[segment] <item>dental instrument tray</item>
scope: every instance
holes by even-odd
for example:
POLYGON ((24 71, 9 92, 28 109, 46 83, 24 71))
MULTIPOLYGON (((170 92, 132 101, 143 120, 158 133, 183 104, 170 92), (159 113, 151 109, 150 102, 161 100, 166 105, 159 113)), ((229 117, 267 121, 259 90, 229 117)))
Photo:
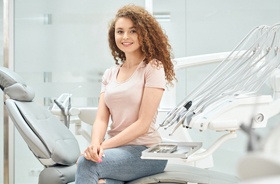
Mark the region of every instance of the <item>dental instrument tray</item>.
POLYGON ((198 150, 202 147, 202 143, 200 142, 172 142, 170 143, 160 143, 147 149, 142 152, 142 154, 141 158, 146 159, 160 159, 179 158, 185 159, 187 158, 198 150))

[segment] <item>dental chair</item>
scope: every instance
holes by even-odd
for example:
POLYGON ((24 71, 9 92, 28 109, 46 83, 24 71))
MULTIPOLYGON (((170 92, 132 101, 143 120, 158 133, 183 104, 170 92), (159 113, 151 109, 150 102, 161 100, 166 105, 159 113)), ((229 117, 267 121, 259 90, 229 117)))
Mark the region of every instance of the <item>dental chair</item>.
POLYGON ((33 101, 35 94, 31 87, 28 86, 21 77, 12 71, 4 67, 0 67, 0 86, 7 98, 4 103, 9 115, 18 131, 34 155, 41 163, 45 168, 40 172, 38 184, 59 184, 74 183, 75 179, 76 165, 76 161, 80 154, 80 149, 75 137, 64 124, 59 121, 51 112, 41 105, 33 101))
MULTIPOLYGON (((166 129, 172 127, 171 135, 178 127, 182 127, 190 129, 195 128, 201 131, 212 130, 226 133, 207 150, 201 153, 196 152, 183 159, 187 162, 203 159, 211 154, 223 143, 229 139, 236 137, 236 131, 240 130, 240 125, 250 123, 253 117, 253 128, 260 128, 265 127, 269 118, 274 116, 279 113, 280 96, 274 96, 258 94, 260 88, 276 69, 280 67, 279 53, 280 25, 272 26, 261 26, 253 30, 241 43, 207 78, 192 93, 170 112, 160 126, 166 129), (244 50, 245 43, 249 43, 249 47, 244 50), (251 39, 253 36, 257 36, 257 40, 251 39)), ((22 78, 13 72, 3 67, 0 70, 0 87, 9 98, 4 101, 9 114, 15 125, 32 152, 45 167, 39 177, 39 184, 55 184, 70 183, 74 181, 76 167, 75 163, 80 153, 79 146, 75 138, 68 128, 62 123, 48 110, 32 101, 34 97, 34 93, 30 87, 26 85, 22 78)), ((225 184, 239 183, 239 178, 223 173, 194 167, 182 164, 168 164, 164 172, 126 183, 128 184, 169 183, 225 184)), ((169 159, 171 155, 156 154, 146 154, 143 152, 142 159, 169 159)), ((172 155, 177 158, 177 150, 172 155)))
MULTIPOLYGON (((0 66, 0 86, 6 96, 5 103, 9 116, 17 129, 29 148, 37 159, 38 159, 45 168, 40 172, 38 184, 74 184, 75 179, 76 165, 75 163, 80 154, 80 149, 77 140, 67 127, 53 114, 48 109, 33 101, 35 94, 31 87, 29 87, 19 75, 9 69, 0 66)), ((190 182, 201 183, 221 183, 227 184, 234 183, 231 181, 238 181, 237 178, 224 174, 220 173, 184 165, 169 165, 163 173, 142 178, 128 183, 129 184, 167 183, 186 183, 190 182)))
MULTIPOLYGON (((31 87, 27 85, 21 77, 16 73, 5 67, 0 67, 0 86, 6 96, 5 102, 5 106, 12 121, 29 148, 34 155, 41 163, 45 168, 40 172, 38 184, 75 184, 76 161, 80 154, 80 149, 77 140, 67 127, 49 110, 41 105, 33 101, 35 94, 31 87)), ((129 184, 168 183, 211 183, 228 184, 237 183, 238 179, 236 177, 221 173, 185 165, 175 165, 169 164, 163 173, 142 178, 126 183, 129 184)))

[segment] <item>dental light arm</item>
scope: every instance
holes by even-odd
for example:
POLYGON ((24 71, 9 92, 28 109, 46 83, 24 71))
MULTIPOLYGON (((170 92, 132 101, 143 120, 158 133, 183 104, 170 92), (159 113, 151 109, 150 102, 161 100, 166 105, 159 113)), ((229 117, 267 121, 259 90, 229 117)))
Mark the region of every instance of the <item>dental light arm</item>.
POLYGON ((269 118, 273 117, 280 112, 280 99, 268 95, 258 94, 259 90, 279 66, 280 62, 279 54, 280 24, 270 26, 259 26, 252 30, 240 43, 234 50, 225 57, 222 56, 194 62, 188 63, 191 57, 177 59, 178 68, 182 68, 198 65, 221 61, 217 67, 195 89, 173 109, 170 112, 159 126, 166 129, 172 127, 170 134, 171 135, 181 126, 188 128, 195 128, 201 131, 207 130, 222 131, 229 131, 225 135, 221 136, 215 143, 202 153, 194 153, 186 158, 189 161, 201 159, 214 152, 223 143, 229 139, 236 137, 236 131, 240 129, 241 123, 246 125, 252 122, 252 128, 258 128, 265 127, 269 118))
MULTIPOLYGON (((225 113, 226 108, 228 111, 227 116, 222 119, 215 121, 223 124, 224 130, 234 130, 239 129, 239 122, 245 121, 244 118, 239 118, 233 114, 238 112, 240 108, 241 115, 244 109, 238 107, 240 106, 250 109, 254 104, 259 103, 264 105, 260 105, 261 110, 267 111, 264 109, 269 107, 268 103, 273 106, 272 98, 268 97, 260 97, 256 94, 261 87, 279 65, 279 25, 275 25, 273 26, 260 26, 251 31, 241 42, 216 68, 196 89, 176 107, 171 112, 161 124, 162 127, 167 128, 176 123, 184 126, 188 128, 196 128, 203 130, 210 128, 214 129, 219 127, 221 127, 209 122, 215 122, 214 118, 219 116, 219 114, 225 113), (233 115, 229 116, 232 109, 233 115), (224 109, 219 111, 218 109, 224 109)), ((264 125, 257 125, 259 128, 265 126, 265 122, 264 125)), ((250 113, 247 117, 251 117, 250 113)), ((271 115, 274 116, 273 112, 271 115)))

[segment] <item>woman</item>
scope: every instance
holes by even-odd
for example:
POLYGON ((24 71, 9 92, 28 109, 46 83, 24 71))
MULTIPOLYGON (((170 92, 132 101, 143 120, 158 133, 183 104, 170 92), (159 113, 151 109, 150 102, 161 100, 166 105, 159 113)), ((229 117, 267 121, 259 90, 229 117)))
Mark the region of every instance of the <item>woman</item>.
POLYGON ((171 86, 175 75, 171 58, 171 47, 166 36, 158 23, 146 10, 141 7, 133 5, 128 5, 121 8, 117 13, 109 28, 109 43, 112 54, 116 62, 116 66, 106 70, 103 77, 97 115, 92 130, 92 136, 91 143, 86 149, 78 161, 78 169, 76 175, 76 184, 110 183, 119 184, 146 176, 158 173, 163 172, 167 162, 166 160, 149 160, 141 159, 141 152, 149 147, 161 142, 161 138, 155 127, 157 112, 167 81, 171 86), (104 139, 107 132, 108 138, 104 139), (111 117, 111 125, 108 124, 111 117))

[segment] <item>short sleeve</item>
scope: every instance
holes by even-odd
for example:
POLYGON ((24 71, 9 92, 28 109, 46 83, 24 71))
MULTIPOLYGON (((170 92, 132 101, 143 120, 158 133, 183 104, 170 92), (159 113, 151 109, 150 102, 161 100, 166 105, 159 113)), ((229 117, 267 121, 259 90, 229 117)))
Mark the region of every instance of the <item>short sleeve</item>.
POLYGON ((165 74, 163 66, 159 61, 155 60, 154 60, 147 64, 146 68, 145 77, 145 87, 149 87, 160 88, 165 89, 166 82, 165 78, 165 74), (158 63, 160 64, 157 64, 158 63))
POLYGON ((110 78, 112 74, 112 70, 110 69, 106 69, 102 77, 101 88, 101 92, 100 93, 104 92, 108 83, 109 83, 110 78))

